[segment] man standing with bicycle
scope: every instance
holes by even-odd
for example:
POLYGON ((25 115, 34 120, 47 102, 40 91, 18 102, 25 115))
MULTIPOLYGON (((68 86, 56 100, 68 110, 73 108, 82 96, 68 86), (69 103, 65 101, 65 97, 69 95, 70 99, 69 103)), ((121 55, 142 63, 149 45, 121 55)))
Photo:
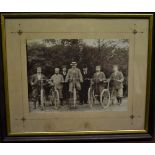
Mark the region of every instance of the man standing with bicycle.
POLYGON ((72 62, 71 65, 72 66, 68 71, 66 78, 66 82, 69 82, 69 90, 70 96, 71 98, 73 94, 73 90, 74 88, 79 92, 81 89, 81 83, 83 82, 83 78, 81 72, 79 68, 77 68, 77 64, 76 62, 72 62))
POLYGON ((87 104, 88 102, 88 90, 90 86, 90 73, 88 73, 88 69, 87 66, 84 66, 82 71, 83 81, 82 85, 81 86, 80 101, 81 104, 87 104))
POLYGON ((112 83, 112 96, 116 97, 116 98, 118 102, 118 104, 121 104, 122 103, 123 91, 123 85, 124 77, 122 72, 120 71, 119 70, 117 65, 114 65, 113 68, 113 72, 110 77, 110 79, 112 83))
POLYGON ((34 104, 34 108, 35 110, 38 102, 39 106, 43 106, 43 104, 46 104, 41 102, 45 102, 45 94, 44 87, 46 83, 46 79, 45 75, 42 74, 42 70, 41 67, 38 67, 37 70, 37 74, 32 75, 30 79, 30 83, 32 87, 32 100, 34 104), (42 98, 44 99, 41 99, 42 98))
POLYGON ((68 82, 65 81, 67 74, 67 69, 65 65, 63 65, 62 68, 62 73, 61 73, 63 77, 64 80, 62 92, 63 98, 63 103, 65 103, 66 105, 67 101, 68 97, 69 97, 68 89, 69 85, 68 87, 68 82))
POLYGON ((59 93, 59 97, 61 104, 60 102, 61 106, 63 104, 62 100, 63 98, 62 94, 63 84, 64 80, 62 75, 58 72, 60 72, 60 69, 59 68, 55 68, 55 74, 51 76, 51 81, 53 82, 55 89, 57 89, 59 93))
POLYGON ((104 88, 104 81, 106 80, 106 76, 105 76, 104 72, 101 71, 101 66, 99 65, 97 66, 96 67, 96 72, 94 73, 92 81, 93 83, 94 90, 95 96, 97 96, 98 101, 100 97, 100 95, 101 93, 104 88))

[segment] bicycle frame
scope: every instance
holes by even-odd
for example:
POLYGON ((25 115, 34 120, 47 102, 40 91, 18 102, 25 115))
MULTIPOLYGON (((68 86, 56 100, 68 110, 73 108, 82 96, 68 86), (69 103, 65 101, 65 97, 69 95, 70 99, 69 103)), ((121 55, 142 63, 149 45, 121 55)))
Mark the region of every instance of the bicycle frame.
POLYGON ((76 80, 79 80, 79 78, 72 78, 74 79, 70 79, 68 80, 72 80, 73 84, 73 103, 75 109, 76 106, 77 97, 76 84, 76 80))
POLYGON ((77 96, 76 92, 75 82, 75 80, 73 83, 73 100, 74 108, 76 105, 77 96))
MULTIPOLYGON (((107 84, 106 88, 104 88, 99 96, 100 96, 100 102, 102 102, 101 99, 102 95, 101 97, 102 92, 109 91, 110 94, 109 86, 110 82, 110 80, 108 79, 103 81, 104 83, 108 83, 107 84)), ((93 93, 92 94, 95 101, 96 103, 96 99, 97 101, 95 94, 94 96, 94 92, 93 83, 94 82, 91 82, 90 87, 88 91, 91 91, 89 90, 92 89, 93 91, 92 90, 93 93)), ((111 96, 109 96, 109 100, 111 100, 111 96)), ((90 79, 91 81, 92 81, 92 79, 90 79)), ((91 94, 87 95, 90 96, 90 95, 91 94)), ((92 103, 91 106, 92 108, 92 103)), ((87 92, 89 93, 91 92, 87 92)), ((90 100, 89 98, 88 100, 90 100)))
POLYGON ((39 87, 41 87, 40 92, 40 100, 41 106, 44 110, 45 106, 44 104, 45 104, 44 90, 43 87, 43 83, 44 79, 41 79, 40 82, 41 82, 41 86, 39 87))
MULTIPOLYGON (((51 92, 52 96, 56 91, 57 97, 58 104, 60 102, 59 92, 56 88, 54 84, 53 86, 54 88, 52 90, 52 94, 51 92)), ((55 103, 54 104, 56 108, 57 106, 57 104, 55 103)))

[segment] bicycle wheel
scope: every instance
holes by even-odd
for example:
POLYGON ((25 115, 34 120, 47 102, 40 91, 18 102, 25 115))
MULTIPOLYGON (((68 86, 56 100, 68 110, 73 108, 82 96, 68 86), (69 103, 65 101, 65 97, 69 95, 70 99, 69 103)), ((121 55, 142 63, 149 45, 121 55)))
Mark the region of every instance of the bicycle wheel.
POLYGON ((53 95, 55 96, 53 96, 54 100, 53 98, 55 107, 57 109, 59 105, 60 101, 59 97, 59 93, 58 90, 55 90, 53 95))
POLYGON ((74 109, 76 107, 76 103, 77 97, 76 89, 74 87, 73 92, 73 103, 74 109))
POLYGON ((45 93, 43 89, 41 89, 40 100, 42 110, 46 109, 45 108, 45 93))
POLYGON ((89 88, 88 91, 88 102, 91 108, 92 108, 94 101, 94 92, 92 88, 89 88))
POLYGON ((104 89, 101 93, 100 97, 100 101, 101 105, 104 109, 108 108, 110 104, 110 93, 108 89, 104 89))

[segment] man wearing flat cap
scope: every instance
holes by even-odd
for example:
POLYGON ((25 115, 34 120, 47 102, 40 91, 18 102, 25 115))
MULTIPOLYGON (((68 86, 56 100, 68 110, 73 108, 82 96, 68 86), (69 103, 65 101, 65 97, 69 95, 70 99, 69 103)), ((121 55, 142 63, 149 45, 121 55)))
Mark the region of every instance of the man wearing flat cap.
POLYGON ((66 79, 66 80, 64 81, 69 82, 69 90, 70 96, 71 94, 72 96, 74 85, 79 92, 81 89, 81 83, 83 82, 83 78, 81 72, 79 68, 77 68, 77 63, 76 62, 72 62, 71 64, 71 68, 69 69, 67 74, 66 79))
POLYGON ((62 93, 64 78, 63 77, 60 73, 59 74, 60 70, 59 68, 55 68, 55 74, 50 77, 52 78, 50 78, 53 83, 55 87, 58 91, 59 93, 60 100, 61 104, 60 102, 61 106, 63 104, 62 101, 63 98, 62 93))
POLYGON ((96 92, 94 92, 97 97, 98 95, 97 99, 99 100, 99 97, 101 93, 104 88, 104 80, 106 80, 106 76, 105 76, 104 72, 101 71, 101 66, 99 65, 96 66, 96 71, 93 76, 93 80, 92 83, 93 81, 94 91, 96 92))

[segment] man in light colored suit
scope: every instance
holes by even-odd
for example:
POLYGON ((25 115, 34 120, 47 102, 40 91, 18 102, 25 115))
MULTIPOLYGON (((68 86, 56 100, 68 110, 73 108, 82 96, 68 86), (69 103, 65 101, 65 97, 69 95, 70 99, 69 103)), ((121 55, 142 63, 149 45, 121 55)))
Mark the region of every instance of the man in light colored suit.
POLYGON ((51 76, 51 81, 53 82, 55 89, 57 89, 58 90, 61 103, 62 105, 62 98, 63 98, 62 93, 64 78, 63 77, 60 73, 59 74, 60 70, 59 68, 55 68, 55 74, 51 76))
POLYGON ((112 96, 115 96, 117 98, 118 104, 121 104, 122 103, 123 91, 123 85, 124 77, 122 72, 120 71, 119 70, 117 65, 114 65, 113 68, 113 72, 110 77, 110 79, 112 83, 112 96))
POLYGON ((72 66, 68 71, 66 78, 66 82, 69 82, 69 88, 70 96, 73 92, 74 86, 76 89, 76 90, 80 91, 81 89, 81 83, 83 82, 83 78, 81 72, 79 68, 77 68, 77 63, 76 62, 72 62, 71 65, 72 66))
POLYGON ((106 80, 106 76, 105 76, 104 72, 101 71, 101 66, 97 65, 99 66, 96 66, 96 71, 93 76, 92 83, 93 81, 94 91, 96 92, 94 92, 96 96, 98 96, 99 97, 101 93, 104 88, 104 81, 106 80))

